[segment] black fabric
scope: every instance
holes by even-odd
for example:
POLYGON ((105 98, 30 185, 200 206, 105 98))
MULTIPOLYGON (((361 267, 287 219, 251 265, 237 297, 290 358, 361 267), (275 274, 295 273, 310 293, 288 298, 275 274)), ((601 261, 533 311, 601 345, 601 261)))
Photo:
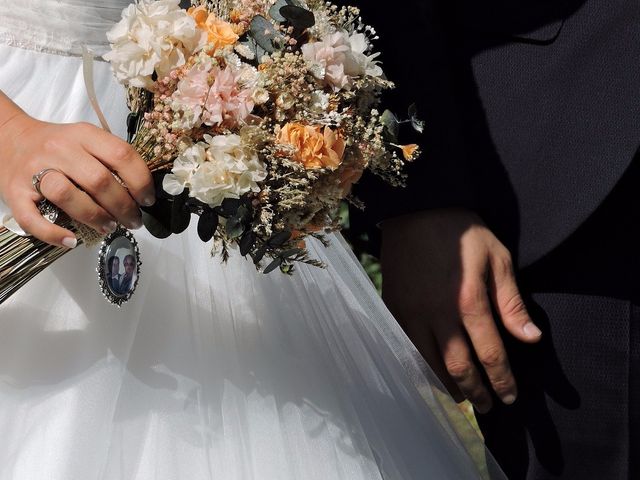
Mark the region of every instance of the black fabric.
POLYGON ((632 161, 640 144, 640 5, 637 0, 524 0, 516 3, 505 0, 410 0, 403 2, 360 1, 364 18, 378 29, 385 71, 399 88, 389 99, 398 114, 415 100, 426 123, 426 134, 420 139, 426 155, 409 167, 408 188, 393 190, 369 175, 355 191, 369 207, 363 214, 352 212, 351 228, 379 237, 376 222, 406 213, 438 207, 466 207, 478 212, 513 254, 517 264, 519 284, 530 311, 545 336, 540 344, 526 347, 503 333, 519 388, 519 400, 511 407, 502 406, 496 398, 494 411, 478 418, 490 449, 512 479, 640 479, 640 251, 638 247, 640 160, 632 161))
POLYGON ((353 213, 352 228, 378 235, 373 225, 386 218, 429 208, 457 206, 469 207, 479 213, 514 255, 519 265, 528 266, 560 244, 596 209, 628 167, 640 143, 640 7, 636 0, 603 1, 593 0, 520 1, 412 0, 394 3, 361 0, 363 17, 379 30, 384 70, 399 86, 389 100, 399 114, 414 100, 427 124, 425 136, 419 139, 425 150, 425 156, 410 166, 407 189, 392 189, 371 176, 365 177, 354 192, 369 205, 366 214, 353 213))
POLYGON ((496 399, 496 407, 488 415, 477 415, 488 446, 511 479, 640 479, 640 421, 640 257, 638 227, 640 220, 637 185, 640 181, 640 163, 636 160, 610 195, 589 219, 566 241, 535 264, 519 273, 519 282, 534 320, 543 330, 543 342, 534 346, 524 346, 504 335, 519 389, 519 400, 511 407, 504 406, 496 399))

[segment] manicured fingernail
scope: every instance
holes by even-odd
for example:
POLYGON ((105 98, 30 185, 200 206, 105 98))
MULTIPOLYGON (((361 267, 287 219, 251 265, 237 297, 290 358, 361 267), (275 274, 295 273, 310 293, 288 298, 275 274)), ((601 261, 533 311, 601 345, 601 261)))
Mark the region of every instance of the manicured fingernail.
POLYGON ((111 233, 115 232, 115 231, 117 228, 117 223, 114 221, 110 221, 102 226, 104 233, 110 234, 111 233))
POLYGON ((66 237, 62 240, 62 244, 66 247, 70 249, 76 248, 77 244, 77 239, 74 237, 66 237))
POLYGON ((142 205, 147 207, 151 206, 155 204, 156 200, 155 196, 148 196, 144 198, 142 202, 142 205))
POLYGON ((134 229, 140 229, 143 225, 143 223, 141 218, 137 218, 133 220, 132 220, 129 225, 129 228, 134 229))
POLYGON ((512 394, 508 394, 503 397, 502 400, 504 404, 509 405, 513 404, 516 400, 516 396, 512 394))
POLYGON ((530 338, 536 338, 541 336, 542 334, 541 330, 534 324, 531 322, 529 322, 524 325, 523 330, 525 335, 530 338))

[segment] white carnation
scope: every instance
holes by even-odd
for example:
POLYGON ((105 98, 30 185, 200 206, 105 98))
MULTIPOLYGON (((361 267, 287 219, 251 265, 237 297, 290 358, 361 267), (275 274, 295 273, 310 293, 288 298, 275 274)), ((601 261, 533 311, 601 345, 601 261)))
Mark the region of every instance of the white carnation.
POLYGON ((320 41, 306 44, 301 47, 303 56, 310 66, 310 71, 323 84, 329 85, 336 91, 343 89, 350 90, 354 78, 366 75, 381 76, 383 72, 375 59, 380 54, 366 55, 370 48, 367 37, 360 33, 355 33, 350 36, 346 31, 338 31, 328 35, 320 41))
POLYGON ((106 34, 112 49, 103 58, 110 62, 116 76, 121 83, 137 87, 150 88, 153 83, 151 78, 155 71, 159 77, 164 77, 173 69, 184 64, 187 58, 195 51, 203 45, 206 35, 196 27, 195 21, 183 10, 179 8, 179 0, 140 0, 123 10, 122 19, 106 34))
POLYGON ((354 33, 349 38, 352 54, 355 60, 360 66, 362 72, 366 75, 375 77, 379 77, 383 75, 383 71, 376 59, 381 53, 376 53, 369 55, 366 54, 370 50, 370 46, 367 36, 361 33, 354 33))
POLYGON ((238 198, 246 193, 260 191, 259 183, 267 177, 267 170, 255 151, 243 145, 241 137, 237 135, 224 135, 212 137, 207 135, 204 142, 200 142, 188 148, 175 160, 172 173, 165 176, 163 183, 164 190, 173 195, 181 194, 185 188, 189 188, 189 195, 213 207, 220 205, 225 198, 238 198))

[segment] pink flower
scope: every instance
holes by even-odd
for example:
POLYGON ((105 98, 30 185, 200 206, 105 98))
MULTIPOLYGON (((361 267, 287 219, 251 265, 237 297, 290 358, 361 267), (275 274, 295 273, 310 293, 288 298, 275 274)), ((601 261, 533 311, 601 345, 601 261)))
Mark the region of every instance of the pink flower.
POLYGON ((214 69, 213 73, 215 80, 209 92, 205 102, 205 111, 203 115, 203 120, 206 125, 224 125, 232 127, 241 123, 247 118, 254 108, 253 92, 255 88, 254 81, 244 82, 247 71, 233 69, 228 65, 224 70, 214 69))
POLYGON ((180 80, 175 91, 172 96, 173 103, 171 108, 175 111, 182 111, 183 115, 182 128, 192 128, 201 123, 201 117, 206 97, 210 87, 208 82, 209 70, 206 66, 196 65, 180 80))
POLYGON ((303 56, 312 66, 311 70, 315 77, 323 83, 329 85, 336 91, 343 89, 349 90, 353 82, 353 78, 364 73, 362 68, 358 63, 354 56, 348 34, 345 32, 338 31, 317 42, 310 43, 303 45, 302 50, 303 56))
POLYGON ((255 89, 255 73, 248 67, 237 70, 228 65, 224 70, 208 65, 195 65, 178 84, 177 89, 172 96, 173 101, 171 106, 174 112, 182 112, 181 117, 175 121, 175 128, 190 129, 204 124, 210 126, 223 125, 232 128, 243 122, 247 118, 254 108, 253 93, 255 89), (213 85, 208 84, 213 78, 213 85))

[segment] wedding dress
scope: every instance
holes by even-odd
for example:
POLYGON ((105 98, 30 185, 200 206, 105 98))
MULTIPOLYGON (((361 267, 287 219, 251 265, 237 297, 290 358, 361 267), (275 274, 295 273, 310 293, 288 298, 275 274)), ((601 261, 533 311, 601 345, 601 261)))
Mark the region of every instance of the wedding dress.
MULTIPOLYGON (((120 309, 105 302, 97 287, 95 250, 79 246, 29 283, 0 307, 0 480, 210 480, 335 480, 385 480, 503 478, 474 432, 384 306, 340 235, 332 236, 330 249, 310 242, 310 253, 327 263, 328 269, 301 266, 293 277, 257 274, 252 263, 234 253, 226 266, 209 256, 209 249, 192 230, 161 242, 137 230, 143 264, 139 287, 131 301, 120 309)), ((105 33, 118 18, 127 0, 0 0, 0 89, 34 117, 54 122, 97 121, 86 96, 79 53, 83 44, 99 55, 106 51, 105 33)), ((127 111, 123 89, 115 82, 106 62, 96 62, 94 75, 99 101, 114 131, 123 137, 127 111)))

